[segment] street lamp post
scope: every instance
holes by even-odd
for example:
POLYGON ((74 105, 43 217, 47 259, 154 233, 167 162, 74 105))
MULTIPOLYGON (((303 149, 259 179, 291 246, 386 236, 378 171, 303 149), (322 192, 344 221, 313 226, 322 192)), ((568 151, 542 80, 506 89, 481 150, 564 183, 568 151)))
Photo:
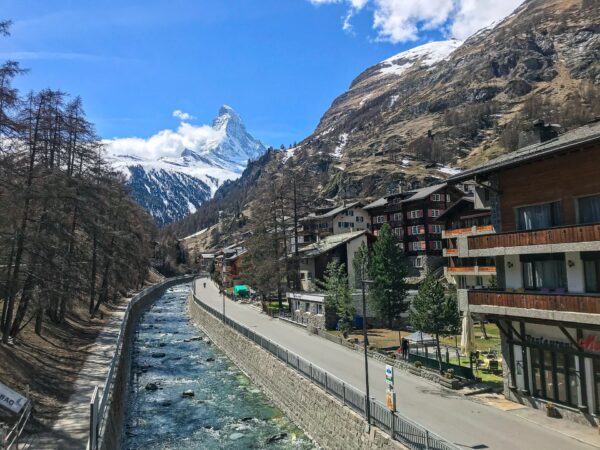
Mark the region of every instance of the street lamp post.
POLYGON ((225 288, 224 279, 225 259, 225 254, 223 254, 222 266, 221 275, 221 282, 222 296, 223 322, 225 322, 225 288))
POLYGON ((365 413, 367 421, 367 426, 370 431, 370 420, 371 416, 370 411, 370 394, 369 383, 368 360, 368 350, 367 321, 366 302, 365 289, 365 285, 373 282, 369 280, 365 280, 364 277, 361 281, 362 289, 362 304, 363 326, 363 334, 364 356, 365 371, 366 387, 366 396, 365 413))

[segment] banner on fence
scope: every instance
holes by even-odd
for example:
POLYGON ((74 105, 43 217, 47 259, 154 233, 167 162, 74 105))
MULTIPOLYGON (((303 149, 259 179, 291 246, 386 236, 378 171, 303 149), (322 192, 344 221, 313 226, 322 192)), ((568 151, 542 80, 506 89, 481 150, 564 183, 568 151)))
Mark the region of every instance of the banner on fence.
POLYGON ((14 413, 18 414, 21 410, 27 403, 27 398, 21 395, 4 385, 5 384, 0 383, 0 406, 5 408, 14 413))

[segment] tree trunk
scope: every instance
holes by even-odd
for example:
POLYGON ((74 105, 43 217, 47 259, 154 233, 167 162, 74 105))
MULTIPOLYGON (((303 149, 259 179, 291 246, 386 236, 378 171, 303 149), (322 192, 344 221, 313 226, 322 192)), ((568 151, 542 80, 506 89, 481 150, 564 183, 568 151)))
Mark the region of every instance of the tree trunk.
POLYGON ((437 355, 437 357, 439 365, 439 370, 441 374, 443 371, 442 366, 441 351, 439 338, 439 334, 437 332, 435 335, 436 339, 437 355))
POLYGON ((484 320, 480 320, 480 325, 482 334, 484 339, 487 340, 489 339, 486 328, 484 320))

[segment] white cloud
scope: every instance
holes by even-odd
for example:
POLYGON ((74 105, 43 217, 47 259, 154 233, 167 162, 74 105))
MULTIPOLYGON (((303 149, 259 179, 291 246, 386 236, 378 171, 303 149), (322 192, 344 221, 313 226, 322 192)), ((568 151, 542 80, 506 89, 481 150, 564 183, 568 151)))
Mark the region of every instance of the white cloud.
POLYGON ((458 9, 451 27, 452 36, 461 39, 465 39, 475 32, 496 22, 504 18, 514 11, 519 5, 523 3, 523 0, 462 0, 458 9))
POLYGON ((186 112, 184 112, 178 109, 178 110, 173 111, 172 116, 176 118, 178 118, 183 121, 193 120, 196 118, 190 114, 186 112))
POLYGON ((441 29, 447 37, 454 37, 460 39, 464 39, 478 30, 504 18, 523 2, 523 0, 309 0, 313 5, 346 4, 349 10, 344 18, 342 28, 347 31, 351 30, 351 18, 370 4, 373 12, 373 27, 378 33, 377 39, 395 43, 419 40, 423 31, 434 29, 441 29))
POLYGON ((138 157, 144 159, 154 160, 165 157, 178 157, 184 149, 188 149, 211 148, 217 145, 223 138, 223 130, 218 131, 207 125, 197 126, 186 123, 181 123, 177 130, 172 130, 168 129, 159 132, 147 139, 139 138, 121 138, 110 140, 106 140, 105 143, 108 153, 112 155, 129 155, 138 157))

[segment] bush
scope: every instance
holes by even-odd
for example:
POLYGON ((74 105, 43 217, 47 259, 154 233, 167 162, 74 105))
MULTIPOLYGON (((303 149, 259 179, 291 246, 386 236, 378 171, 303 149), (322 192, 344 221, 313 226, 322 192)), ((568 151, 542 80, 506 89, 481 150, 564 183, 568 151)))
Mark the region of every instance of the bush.
POLYGON ((422 365, 421 361, 416 361, 414 364, 415 367, 419 369, 423 366, 422 365))

